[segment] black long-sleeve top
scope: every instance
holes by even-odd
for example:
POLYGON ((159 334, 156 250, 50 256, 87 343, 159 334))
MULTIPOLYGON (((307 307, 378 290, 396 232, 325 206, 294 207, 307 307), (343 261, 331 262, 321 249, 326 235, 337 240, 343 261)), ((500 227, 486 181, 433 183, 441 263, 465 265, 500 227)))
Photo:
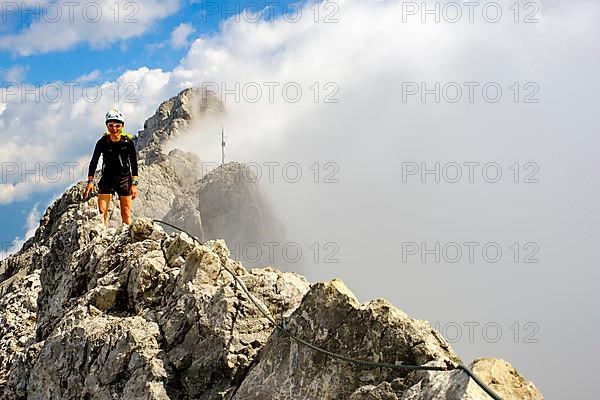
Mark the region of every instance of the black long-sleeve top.
POLYGON ((132 140, 123 134, 118 142, 113 142, 109 135, 105 135, 98 140, 95 146, 93 155, 89 166, 88 175, 93 177, 96 170, 100 155, 103 155, 103 178, 117 178, 127 176, 138 176, 138 167, 137 156, 134 144, 132 140))

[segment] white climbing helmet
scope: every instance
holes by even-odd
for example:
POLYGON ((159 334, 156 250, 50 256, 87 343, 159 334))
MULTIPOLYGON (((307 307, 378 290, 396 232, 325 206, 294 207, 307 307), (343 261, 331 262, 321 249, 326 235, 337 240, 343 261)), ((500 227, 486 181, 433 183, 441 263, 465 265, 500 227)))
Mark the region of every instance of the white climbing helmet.
POLYGON ((112 120, 114 121, 118 121, 124 124, 125 122, 122 114, 118 109, 114 108, 112 109, 106 113, 105 119, 105 123, 112 120))

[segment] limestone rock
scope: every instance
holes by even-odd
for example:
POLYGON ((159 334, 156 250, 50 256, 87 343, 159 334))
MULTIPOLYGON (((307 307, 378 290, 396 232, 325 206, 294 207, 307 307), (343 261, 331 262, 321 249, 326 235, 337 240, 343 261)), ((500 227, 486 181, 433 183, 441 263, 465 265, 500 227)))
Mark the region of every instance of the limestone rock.
MULTIPOLYGON (((228 398, 222 396, 233 391, 243 376, 274 328, 271 323, 258 312, 230 275, 220 267, 224 264, 237 273, 250 291, 276 316, 288 313, 295 308, 308 288, 308 281, 295 274, 272 270, 247 272, 239 263, 228 259, 228 252, 223 241, 210 241, 206 245, 193 247, 189 252, 184 245, 182 255, 186 260, 168 291, 174 294, 167 299, 165 307, 169 312, 158 312, 157 317, 165 337, 167 356, 174 375, 179 377, 179 382, 185 394, 191 398, 206 399, 228 398)), ((183 247, 175 240, 164 244, 171 259, 179 257, 172 247, 183 247)))
POLYGON ((283 239, 283 229, 277 221, 270 206, 258 184, 256 176, 252 170, 240 163, 232 162, 220 166, 202 179, 202 185, 198 193, 198 206, 202 219, 205 237, 210 239, 221 238, 232 246, 240 247, 251 242, 259 243, 283 239))
POLYGON ((401 379, 396 379, 393 383, 383 382, 377 386, 371 385, 360 386, 349 398, 349 400, 399 400, 398 394, 404 389, 404 386, 401 379), (394 383, 400 387, 395 388, 394 383))
POLYGON ((526 380, 523 376, 518 373, 514 367, 504 360, 491 358, 478 358, 472 362, 469 366, 471 370, 502 398, 508 400, 514 399, 533 400, 544 400, 541 394, 532 382, 526 380))
MULTIPOLYGON (((0 285, 3 294, 1 316, 0 399, 103 399, 107 398, 138 399, 331 399, 348 398, 352 400, 484 399, 480 389, 461 372, 414 372, 360 367, 329 357, 293 341, 260 312, 254 302, 294 334, 325 349, 356 358, 383 362, 437 365, 446 362, 461 362, 443 338, 424 321, 414 320, 381 298, 362 305, 340 280, 310 284, 300 275, 269 268, 246 269, 240 262, 231 259, 225 240, 211 240, 201 244, 182 233, 168 233, 149 219, 138 219, 120 232, 104 232, 98 216, 93 212, 95 201, 70 203, 75 186, 47 211, 58 220, 45 219, 37 234, 40 239, 12 258, 14 274, 0 285), (228 271, 233 271, 252 295, 252 300, 228 271)), ((492 386, 507 398, 542 399, 538 391, 507 364, 479 359, 472 367, 486 380, 502 384, 492 386)))
POLYGON ((4 387, 7 399, 15 399, 26 394, 25 389, 31 367, 31 359, 36 357, 27 349, 35 343, 35 335, 37 303, 38 294, 41 288, 39 279, 40 271, 36 270, 32 274, 26 275, 27 268, 24 268, 0 284, 0 393, 4 387))
POLYGON ((45 399, 58 398, 62 399, 103 398, 142 399, 164 400, 169 399, 163 384, 166 374, 162 364, 156 357, 159 352, 158 340, 160 333, 157 325, 137 316, 120 318, 103 315, 91 315, 86 308, 78 307, 66 315, 52 335, 48 337, 30 376, 28 387, 28 399, 45 399))
MULTIPOLYGON (((179 227, 183 229, 200 240, 200 241, 204 241, 204 233, 200 211, 196 207, 195 201, 189 197, 180 197, 175 199, 170 211, 164 216, 163 220, 168 223, 179 227)), ((173 229, 166 227, 167 232, 173 229)))
POLYGON ((182 91, 177 95, 167 100, 160 105, 155 114, 144 123, 144 128, 136 138, 136 146, 140 156, 140 160, 146 164, 158 163, 164 159, 163 145, 170 139, 178 135, 191 125, 192 120, 208 115, 218 115, 224 113, 224 105, 216 96, 200 88, 189 88, 182 91))
MULTIPOLYGON (((364 305, 359 304, 355 297, 340 280, 315 284, 289 319, 287 326, 291 332, 329 351, 343 354, 350 357, 394 364, 398 362, 413 364, 423 364, 433 360, 444 360, 459 361, 457 357, 443 338, 434 332, 426 322, 414 320, 384 300, 376 300, 364 305)), ((234 399, 259 398, 296 399, 333 399, 348 398, 362 385, 379 383, 405 377, 407 372, 402 371, 379 369, 364 369, 348 363, 331 358, 290 340, 288 336, 278 331, 273 334, 266 345, 257 364, 253 367, 240 386, 234 399)))
MULTIPOLYGON (((424 371, 413 372, 408 380, 416 383, 403 394, 400 400, 419 400, 423 399, 440 400, 446 399, 461 400, 489 400, 490 396, 483 391, 464 371, 456 369, 450 372, 424 371)), ((527 381, 509 364, 503 360, 488 358, 474 360, 469 367, 485 384, 504 400, 543 400, 543 396, 532 383, 527 381)), ((440 365, 439 362, 432 362, 428 365, 440 365)))

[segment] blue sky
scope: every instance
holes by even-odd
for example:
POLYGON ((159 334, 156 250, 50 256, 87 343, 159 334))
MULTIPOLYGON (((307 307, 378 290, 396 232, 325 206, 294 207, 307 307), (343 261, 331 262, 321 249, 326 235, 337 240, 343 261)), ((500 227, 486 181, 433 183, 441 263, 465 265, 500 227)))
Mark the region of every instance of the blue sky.
MULTIPOLYGON (((96 70, 100 70, 102 79, 111 80, 117 77, 122 71, 143 66, 154 68, 170 69, 176 66, 180 58, 186 54, 187 47, 175 48, 168 46, 155 46, 168 40, 173 30, 181 23, 191 24, 195 31, 190 38, 213 33, 218 31, 220 23, 227 18, 232 17, 236 10, 246 13, 253 11, 256 5, 275 4, 271 13, 265 12, 265 17, 281 15, 290 0, 279 1, 217 0, 206 2, 195 0, 179 1, 180 7, 174 9, 172 14, 155 21, 149 30, 138 36, 122 40, 116 40, 104 49, 95 49, 87 43, 81 43, 65 51, 54 51, 44 54, 38 54, 22 57, 11 51, 0 52, 0 65, 5 69, 17 65, 26 68, 25 81, 32 83, 45 83, 60 80, 69 81, 96 70)), ((21 12, 20 7, 17 13, 4 14, 2 21, 3 28, 0 32, 4 35, 16 33, 28 27, 36 14, 41 21, 45 20, 31 7, 29 12, 21 12)), ((119 18, 135 18, 136 13, 134 9, 128 9, 119 14, 119 18)), ((47 16, 51 21, 53 17, 47 16)), ((299 4, 303 2, 293 2, 299 4)))
MULTIPOLYGON (((11 82, 43 85, 53 82, 72 82, 91 73, 89 82, 100 84, 106 81, 113 81, 126 71, 146 67, 151 69, 172 70, 187 53, 191 42, 198 37, 208 37, 218 32, 220 25, 225 19, 235 17, 236 10, 242 11, 240 20, 254 10, 256 4, 275 3, 273 11, 263 13, 265 19, 280 15, 290 1, 273 2, 265 1, 246 1, 218 0, 207 2, 185 0, 173 2, 177 5, 155 17, 142 33, 123 38, 113 38, 100 47, 87 41, 78 42, 66 49, 34 52, 26 55, 19 54, 18 47, 7 45, 0 49, 0 77, 5 88, 11 82), (185 44, 174 46, 169 42, 173 31, 183 23, 193 28, 185 44)), ((65 186, 57 185, 46 190, 34 192, 26 197, 0 206, 0 219, 3 223, 0 238, 4 250, 17 236, 22 238, 31 227, 27 227, 27 217, 37 203, 42 214, 45 208, 65 186)), ((39 22, 54 21, 53 9, 41 0, 39 8, 32 7, 24 9, 19 6, 16 11, 3 7, 5 13, 1 16, 0 39, 19 34, 31 27, 37 17, 39 22)), ((122 9, 118 19, 136 18, 142 9, 122 9)), ((62 6, 63 19, 67 19, 69 8, 62 6)), ((78 17, 78 8, 74 8, 74 16, 78 17)), ((120 2, 121 8, 127 2, 120 2)), ((139 7, 145 7, 142 1, 139 7)))

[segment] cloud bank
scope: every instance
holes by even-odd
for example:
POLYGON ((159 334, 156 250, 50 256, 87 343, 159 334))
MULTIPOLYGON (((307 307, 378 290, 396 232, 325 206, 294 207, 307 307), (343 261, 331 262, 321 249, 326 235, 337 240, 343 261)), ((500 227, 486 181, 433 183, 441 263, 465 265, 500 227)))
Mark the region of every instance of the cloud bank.
POLYGON ((118 2, 111 0, 96 0, 79 2, 68 1, 2 2, 2 19, 7 24, 13 19, 17 21, 32 18, 31 24, 18 32, 6 34, 0 37, 0 50, 7 50, 22 56, 69 50, 81 43, 86 43, 97 49, 106 48, 116 42, 144 34, 157 22, 177 12, 180 6, 179 0, 145 0, 141 2, 118 2))

